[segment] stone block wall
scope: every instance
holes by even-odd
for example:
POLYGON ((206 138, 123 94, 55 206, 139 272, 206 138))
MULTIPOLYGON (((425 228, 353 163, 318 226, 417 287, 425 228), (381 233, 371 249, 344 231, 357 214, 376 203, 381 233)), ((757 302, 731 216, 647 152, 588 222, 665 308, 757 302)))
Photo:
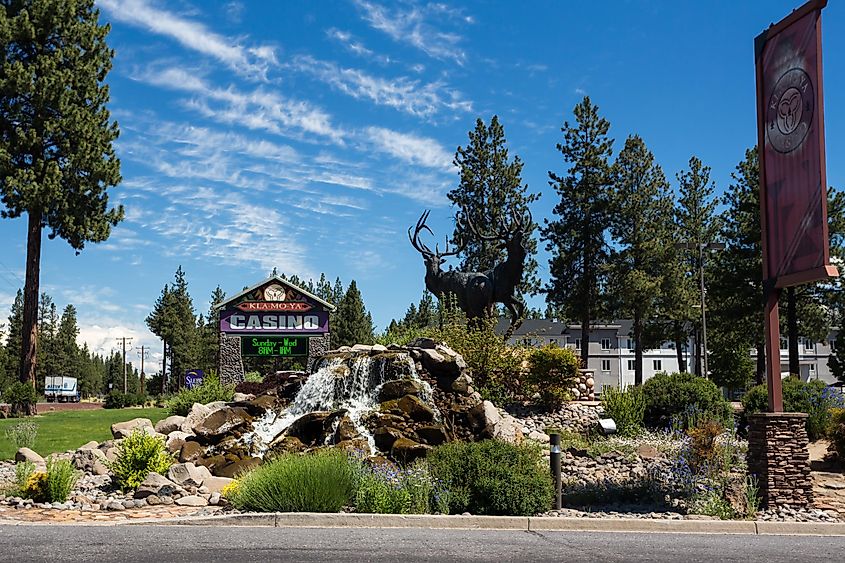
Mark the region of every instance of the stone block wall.
POLYGON ((806 427, 807 413, 758 413, 749 415, 749 442, 747 458, 749 473, 757 477, 759 484, 763 507, 774 508, 788 505, 793 508, 806 507, 812 504, 813 496, 806 427))
POLYGON ((239 336, 228 335, 221 332, 219 336, 218 372, 221 383, 225 385, 237 384, 244 381, 245 377, 245 373, 241 353, 241 340, 239 336))

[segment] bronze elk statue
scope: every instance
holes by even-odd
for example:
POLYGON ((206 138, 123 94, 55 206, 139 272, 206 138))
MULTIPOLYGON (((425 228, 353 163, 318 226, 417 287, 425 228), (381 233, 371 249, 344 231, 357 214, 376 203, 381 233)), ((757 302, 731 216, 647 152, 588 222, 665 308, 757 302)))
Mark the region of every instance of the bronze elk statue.
POLYGON ((517 292, 524 270, 524 263, 527 253, 524 245, 526 237, 530 234, 533 223, 530 211, 520 214, 511 209, 509 220, 502 220, 494 233, 481 232, 470 219, 469 214, 463 211, 457 216, 458 230, 461 234, 454 249, 450 250, 447 236, 443 253, 436 244, 434 252, 420 240, 420 233, 427 230, 433 237, 433 232, 426 224, 430 211, 425 211, 417 222, 416 226, 409 228, 408 234, 412 245, 423 257, 426 269, 425 282, 426 288, 438 298, 450 294, 455 296, 458 305, 470 319, 492 316, 494 303, 502 303, 510 313, 511 324, 506 334, 506 338, 521 324, 524 317, 525 306, 517 292), (463 272, 450 269, 444 271, 442 267, 447 257, 458 254, 462 248, 462 240, 469 232, 481 240, 497 243, 498 247, 506 251, 506 259, 491 269, 481 272, 463 272))

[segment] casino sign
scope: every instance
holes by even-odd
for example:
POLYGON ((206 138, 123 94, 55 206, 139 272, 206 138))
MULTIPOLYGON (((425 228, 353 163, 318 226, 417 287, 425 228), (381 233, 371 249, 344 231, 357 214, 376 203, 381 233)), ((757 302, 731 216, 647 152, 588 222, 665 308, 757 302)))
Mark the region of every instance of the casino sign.
POLYGON ((332 304, 277 276, 273 276, 216 305, 219 312, 220 350, 219 372, 223 381, 237 382, 243 379, 242 355, 272 357, 283 357, 307 355, 309 360, 329 348, 329 314, 336 309, 332 304), (238 365, 231 359, 236 356, 238 365))

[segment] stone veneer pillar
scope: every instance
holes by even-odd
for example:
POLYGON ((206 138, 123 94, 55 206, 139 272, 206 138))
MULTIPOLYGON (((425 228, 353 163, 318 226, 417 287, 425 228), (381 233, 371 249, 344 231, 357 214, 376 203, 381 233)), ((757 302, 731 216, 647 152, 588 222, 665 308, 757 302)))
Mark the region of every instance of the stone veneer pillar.
POLYGON ((221 383, 225 385, 235 385, 245 380, 245 374, 241 352, 241 338, 238 336, 234 336, 221 332, 219 336, 218 372, 221 383))
POLYGON ((749 415, 749 443, 747 456, 748 472, 758 478, 762 506, 766 508, 774 508, 786 505, 794 508, 807 507, 813 502, 813 496, 806 427, 807 413, 758 413, 749 415))
POLYGON ((313 373, 315 360, 330 350, 330 333, 325 333, 324 335, 318 336, 313 336, 309 337, 309 341, 308 356, 305 368, 308 373, 313 373))

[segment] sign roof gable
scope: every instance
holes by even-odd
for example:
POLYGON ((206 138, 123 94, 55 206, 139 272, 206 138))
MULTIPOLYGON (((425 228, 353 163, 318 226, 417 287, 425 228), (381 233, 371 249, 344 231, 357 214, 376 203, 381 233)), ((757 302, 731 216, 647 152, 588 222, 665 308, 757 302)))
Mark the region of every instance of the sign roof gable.
POLYGON ((243 301, 244 297, 256 290, 275 281, 279 284, 295 291, 301 294, 307 298, 323 306, 330 311, 334 311, 336 306, 324 300, 278 276, 274 275, 248 288, 229 298, 215 306, 215 309, 222 309, 226 307, 243 301))

